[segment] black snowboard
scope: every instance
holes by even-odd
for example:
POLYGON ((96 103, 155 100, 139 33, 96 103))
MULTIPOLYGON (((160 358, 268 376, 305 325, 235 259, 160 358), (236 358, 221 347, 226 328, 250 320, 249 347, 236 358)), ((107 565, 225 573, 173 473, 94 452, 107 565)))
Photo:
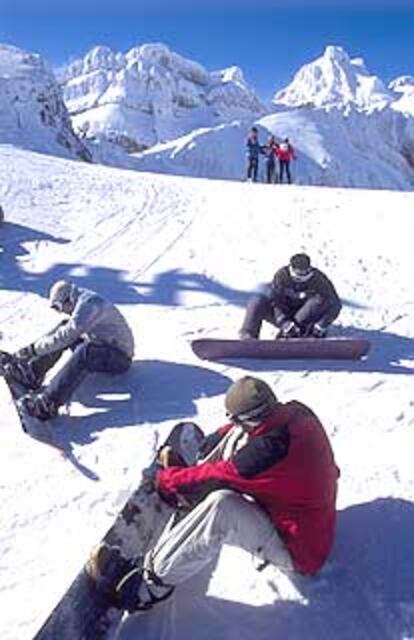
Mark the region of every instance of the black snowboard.
POLYGON ((272 340, 261 340, 257 339, 239 340, 206 338, 192 341, 191 346, 195 354, 201 359, 214 360, 222 360, 236 358, 273 359, 359 359, 367 354, 371 345, 366 339, 350 338, 299 338, 272 340))
MULTIPOLYGON (((2 379, 1 383, 7 386, 9 392, 7 395, 13 399, 13 404, 9 402, 7 409, 9 415, 10 421, 19 424, 25 433, 35 439, 56 449, 62 454, 67 454, 66 449, 56 442, 50 421, 43 421, 29 415, 19 400, 30 391, 21 384, 6 379, 5 375, 4 366, 9 363, 12 357, 8 352, 0 350, 0 376, 2 379), (12 407, 15 413, 12 421, 11 416, 12 407)), ((1 395, 5 391, 2 387, 1 395)))
MULTIPOLYGON (((111 605, 98 588, 94 580, 89 574, 85 565, 54 609, 33 640, 105 640, 113 633, 121 620, 122 613, 111 605)), ((133 493, 116 518, 113 524, 101 541, 119 547, 124 558, 138 563, 142 562, 142 557, 156 540, 172 513, 172 508, 162 501, 154 490, 150 490, 144 480, 133 493)), ((189 421, 176 424, 165 443, 189 463, 195 462, 197 452, 204 435, 197 425, 189 421)))

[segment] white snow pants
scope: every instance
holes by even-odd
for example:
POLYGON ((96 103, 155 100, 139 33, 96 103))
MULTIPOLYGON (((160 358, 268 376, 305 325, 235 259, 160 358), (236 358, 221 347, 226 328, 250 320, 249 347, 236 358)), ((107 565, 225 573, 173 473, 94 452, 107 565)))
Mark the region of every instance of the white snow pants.
POLYGON ((217 556, 224 543, 242 548, 258 557, 275 565, 283 571, 294 571, 290 555, 267 514, 253 501, 231 490, 219 490, 211 493, 172 528, 167 525, 153 549, 147 554, 145 565, 150 568, 168 585, 178 585, 197 573, 217 556))

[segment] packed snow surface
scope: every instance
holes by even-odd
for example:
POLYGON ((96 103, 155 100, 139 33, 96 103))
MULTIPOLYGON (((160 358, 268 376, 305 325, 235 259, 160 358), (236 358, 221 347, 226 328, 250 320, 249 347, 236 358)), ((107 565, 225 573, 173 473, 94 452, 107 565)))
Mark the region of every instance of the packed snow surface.
MULTIPOLYGON (((341 473, 337 541, 329 562, 317 578, 286 577, 270 566, 259 574, 249 554, 225 547, 216 564, 178 589, 171 599, 151 612, 125 621, 117 640, 182 640, 186 639, 243 640, 408 640, 414 638, 414 505, 413 453, 414 448, 412 235, 414 195, 406 193, 291 186, 269 186, 137 173, 44 156, 5 145, 0 148, 1 171, 0 200, 6 219, 0 228, 1 252, 0 324, 4 348, 18 349, 42 333, 58 320, 45 298, 50 283, 64 276, 100 292, 121 307, 136 336, 136 360, 127 375, 112 379, 96 376, 80 387, 67 415, 56 420, 55 436, 68 452, 66 459, 50 447, 28 438, 4 415, 0 424, 0 636, 2 640, 30 640, 85 561, 91 546, 101 538, 159 445, 176 421, 185 418, 196 420, 208 433, 224 423, 223 396, 230 382, 249 372, 268 381, 283 402, 297 397, 317 411, 331 439, 341 473), (237 336, 248 297, 297 251, 308 251, 314 263, 332 278, 345 305, 334 332, 368 338, 373 345, 367 360, 359 362, 302 361, 211 363, 197 360, 188 343, 196 337, 237 336)), ((262 336, 273 336, 268 325, 262 336)))

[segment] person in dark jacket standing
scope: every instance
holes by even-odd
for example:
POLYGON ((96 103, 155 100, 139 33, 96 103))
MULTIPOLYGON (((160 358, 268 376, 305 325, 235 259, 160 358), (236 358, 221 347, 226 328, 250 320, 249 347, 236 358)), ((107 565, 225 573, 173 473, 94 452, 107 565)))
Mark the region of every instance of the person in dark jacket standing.
POLYGON ((246 143, 247 151, 247 158, 248 162, 247 171, 247 177, 248 181, 258 182, 257 181, 258 174, 259 156, 262 151, 262 148, 259 142, 258 135, 258 130, 256 127, 252 127, 246 143))
POLYGON ((252 297, 249 301, 240 334, 241 339, 258 338, 263 320, 268 321, 279 329, 278 338, 294 338, 308 336, 320 338, 325 337, 329 326, 339 314, 342 304, 332 283, 324 273, 312 266, 309 256, 303 253, 293 255, 288 265, 281 268, 275 275, 266 292, 252 297))
POLYGON ((290 143, 288 138, 285 138, 283 142, 278 146, 277 152, 277 156, 279 160, 279 181, 281 185, 283 182, 283 177, 286 172, 287 183, 291 184, 292 180, 291 178, 290 165, 291 160, 296 160, 296 155, 295 151, 293 147, 290 143))
POLYGON ((337 482, 339 473, 327 435, 317 416, 305 405, 295 400, 285 403, 279 401, 271 388, 262 380, 247 375, 230 386, 224 399, 228 423, 202 441, 199 463, 191 466, 169 466, 169 452, 162 449, 159 455, 160 464, 153 471, 153 485, 163 499, 176 508, 185 505, 187 513, 173 525, 167 525, 139 568, 130 563, 112 596, 119 608, 134 611, 148 608, 171 594, 175 586, 187 580, 216 558, 224 543, 239 547, 255 556, 263 566, 269 563, 288 573, 295 572, 311 576, 319 571, 327 559, 332 547, 335 534, 337 482))
POLYGON ((271 135, 263 150, 266 156, 266 178, 268 184, 272 184, 275 182, 276 172, 276 161, 277 153, 279 146, 274 135, 271 135))

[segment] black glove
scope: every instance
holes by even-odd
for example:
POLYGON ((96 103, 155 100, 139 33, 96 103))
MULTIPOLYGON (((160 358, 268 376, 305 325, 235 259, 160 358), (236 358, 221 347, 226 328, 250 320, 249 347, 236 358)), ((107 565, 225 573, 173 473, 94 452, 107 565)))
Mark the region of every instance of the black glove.
POLYGON ((19 350, 15 353, 15 356, 18 360, 23 361, 27 361, 34 357, 36 355, 36 351, 34 346, 35 345, 31 344, 19 350))

